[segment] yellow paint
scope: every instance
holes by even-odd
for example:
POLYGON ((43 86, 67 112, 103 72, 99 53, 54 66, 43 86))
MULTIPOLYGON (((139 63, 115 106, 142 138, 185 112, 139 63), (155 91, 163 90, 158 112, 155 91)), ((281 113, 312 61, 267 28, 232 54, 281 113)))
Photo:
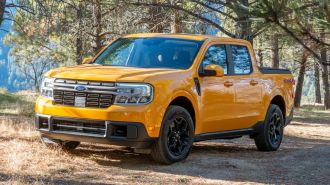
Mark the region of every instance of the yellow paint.
POLYGON ((154 99, 150 104, 137 106, 127 105, 112 105, 108 108, 103 109, 97 108, 82 108, 66 106, 54 105, 51 100, 41 97, 37 99, 35 111, 40 114, 87 119, 120 121, 135 122, 139 122, 144 124, 150 137, 158 137, 160 130, 163 117, 169 104, 177 97, 185 97, 191 101, 195 111, 196 126, 195 131, 196 134, 246 128, 249 128, 259 121, 263 121, 265 117, 270 102, 275 96, 279 95, 284 98, 286 105, 286 116, 288 116, 293 106, 293 100, 292 96, 293 88, 290 83, 283 83, 284 79, 293 79, 292 75, 280 74, 265 75, 260 73, 257 66, 254 52, 252 47, 249 42, 243 40, 210 36, 176 34, 132 34, 123 37, 165 37, 200 40, 205 40, 191 67, 186 70, 162 69, 150 69, 127 67, 119 67, 101 66, 88 64, 70 67, 65 67, 51 70, 45 75, 49 77, 98 81, 121 82, 143 82, 151 84, 154 88, 154 99), (247 46, 252 57, 253 71, 250 75, 241 75, 217 77, 200 77, 198 74, 198 68, 208 47, 213 44, 231 44, 247 46), (201 96, 197 94, 193 78, 198 78, 202 89, 201 96), (250 85, 251 80, 258 82, 258 84, 250 85))

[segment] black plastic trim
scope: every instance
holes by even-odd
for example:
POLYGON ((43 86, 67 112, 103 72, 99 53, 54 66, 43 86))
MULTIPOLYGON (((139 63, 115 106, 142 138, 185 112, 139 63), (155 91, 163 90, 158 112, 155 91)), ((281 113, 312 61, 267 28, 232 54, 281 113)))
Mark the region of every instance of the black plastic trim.
POLYGON ((198 95, 201 96, 201 88, 200 83, 198 78, 196 78, 198 77, 194 78, 194 81, 196 89, 198 95))
POLYGON ((44 115, 36 115, 36 123, 35 123, 37 130, 39 130, 43 136, 45 136, 51 139, 60 140, 87 142, 98 143, 119 145, 123 146, 127 146, 135 148, 148 148, 152 145, 156 138, 149 137, 145 127, 143 123, 129 122, 107 121, 72 118, 44 115), (59 120, 63 120, 83 122, 101 122, 106 124, 106 134, 104 135, 95 136, 87 134, 76 132, 78 133, 72 132, 66 132, 56 131, 51 128, 53 128, 52 121, 54 119, 59 120), (118 126, 122 126, 127 128, 126 136, 117 136, 113 134, 113 130, 118 126), (44 117, 48 118, 49 122, 49 129, 39 129, 39 117, 44 117))
POLYGON ((294 110, 292 107, 292 111, 291 109, 289 116, 288 115, 285 119, 285 126, 286 126, 291 123, 291 122, 293 118, 293 114, 294 110))
POLYGON ((258 133, 261 131, 258 129, 262 128, 262 126, 263 122, 257 122, 253 127, 244 129, 232 130, 217 132, 213 132, 200 134, 195 136, 195 142, 203 141, 207 140, 220 139, 228 139, 240 137, 246 135, 253 135, 258 133))
POLYGON ((214 70, 209 70, 203 69, 203 71, 201 72, 199 72, 199 76, 203 77, 208 76, 216 76, 216 71, 214 70))
POLYGON ((259 67, 260 72, 264 74, 292 74, 290 70, 286 69, 278 69, 265 67, 261 67, 260 69, 259 67))

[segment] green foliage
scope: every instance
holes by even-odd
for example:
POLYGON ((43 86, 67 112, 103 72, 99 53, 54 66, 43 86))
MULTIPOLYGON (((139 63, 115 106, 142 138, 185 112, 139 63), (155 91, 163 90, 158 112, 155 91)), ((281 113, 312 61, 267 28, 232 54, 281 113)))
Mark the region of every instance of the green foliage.
MULTIPOLYGON (((281 67, 289 68, 296 74, 300 65, 301 55, 304 50, 308 50, 311 54, 307 63, 320 62, 319 47, 329 47, 330 37, 321 38, 321 33, 330 32, 330 0, 262 0, 258 1, 246 0, 221 1, 207 0, 191 0, 187 1, 177 0, 170 1, 160 0, 146 0, 142 1, 134 0, 121 1, 117 0, 94 0, 90 1, 74 0, 47 0, 43 1, 31 0, 17 0, 17 3, 26 8, 18 10, 13 18, 15 23, 12 32, 6 37, 5 42, 13 46, 11 53, 23 73, 37 84, 44 71, 49 69, 41 66, 58 66, 79 64, 83 57, 95 55, 100 49, 119 36, 129 33, 144 32, 172 32, 173 20, 177 20, 182 32, 204 34, 208 28, 213 27, 219 30, 219 36, 227 35, 252 41, 258 54, 258 59, 263 58, 264 66, 272 66, 272 54, 275 44, 271 41, 278 40, 278 51, 281 67)), ((314 70, 308 67, 307 72, 314 70)), ((309 87, 305 90, 311 92, 309 87)), ((306 86, 312 86, 309 82, 306 86)))
POLYGON ((8 104, 17 103, 15 102, 19 101, 19 98, 16 96, 7 92, 6 90, 2 89, 0 91, 0 107, 1 107, 8 104))
POLYGON ((10 93, 3 89, 0 89, 0 115, 3 114, 7 114, 12 115, 10 114, 18 115, 29 116, 33 116, 34 114, 34 103, 36 99, 37 95, 37 93, 28 91, 24 91, 14 94, 10 93))

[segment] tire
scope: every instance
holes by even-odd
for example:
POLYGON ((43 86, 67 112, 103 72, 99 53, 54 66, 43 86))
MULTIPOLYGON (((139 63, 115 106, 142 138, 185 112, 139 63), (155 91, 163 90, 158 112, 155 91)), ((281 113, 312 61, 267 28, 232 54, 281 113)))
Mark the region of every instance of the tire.
POLYGON ((163 119, 159 138, 155 143, 152 148, 151 154, 154 160, 159 163, 164 164, 171 164, 186 159, 190 152, 193 144, 194 138, 194 124, 192 119, 188 111, 182 107, 173 105, 171 105, 167 110, 163 119))
POLYGON ((61 148, 62 150, 69 151, 76 149, 80 144, 80 142, 76 141, 64 141, 51 139, 47 137, 43 136, 41 136, 41 140, 44 145, 49 148, 61 148))
POLYGON ((254 138, 255 142, 256 145, 259 151, 275 151, 280 147, 283 137, 284 121, 283 114, 279 106, 272 104, 270 104, 270 105, 267 112, 265 120, 261 129, 257 136, 254 138))

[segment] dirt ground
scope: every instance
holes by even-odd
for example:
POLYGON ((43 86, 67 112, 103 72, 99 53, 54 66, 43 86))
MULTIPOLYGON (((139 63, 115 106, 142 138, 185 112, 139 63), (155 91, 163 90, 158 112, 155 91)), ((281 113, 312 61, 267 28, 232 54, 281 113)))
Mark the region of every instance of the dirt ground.
POLYGON ((285 128, 285 137, 279 151, 273 152, 261 152, 257 151, 253 141, 247 137, 233 140, 223 140, 195 143, 192 152, 186 161, 167 166, 155 163, 149 155, 132 153, 128 148, 84 143, 73 152, 66 153, 57 149, 49 149, 43 146, 38 139, 38 134, 31 125, 32 118, 0 116, 0 184, 135 184, 330 184, 330 112, 308 107, 296 111, 294 121, 285 128))

